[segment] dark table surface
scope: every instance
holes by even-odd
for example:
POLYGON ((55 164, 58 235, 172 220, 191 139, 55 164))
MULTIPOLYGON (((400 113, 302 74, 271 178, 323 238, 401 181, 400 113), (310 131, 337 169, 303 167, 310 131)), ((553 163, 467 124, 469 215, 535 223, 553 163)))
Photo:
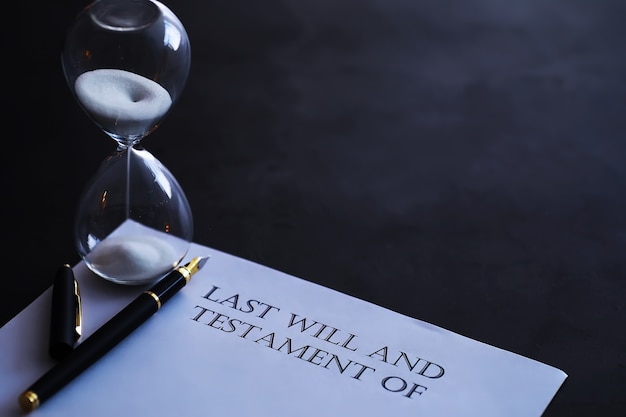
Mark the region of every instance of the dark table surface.
MULTIPOLYGON (((277 269, 560 368, 570 375, 544 416, 626 416, 626 24, 626 3, 620 0, 446 0, 440 1, 398 0, 267 0, 211 1, 171 0, 165 2, 184 23, 192 44, 192 66, 185 92, 159 129, 144 140, 144 146, 169 168, 184 189, 194 213, 194 241, 277 269)), ((6 6, 3 28, 4 105, 2 218, 5 274, 0 295, 0 324, 4 324, 50 285, 59 264, 78 261, 72 234, 74 211, 83 188, 104 158, 114 150, 114 142, 96 128, 74 102, 62 74, 59 55, 67 26, 86 2, 46 2, 38 0, 6 6)))

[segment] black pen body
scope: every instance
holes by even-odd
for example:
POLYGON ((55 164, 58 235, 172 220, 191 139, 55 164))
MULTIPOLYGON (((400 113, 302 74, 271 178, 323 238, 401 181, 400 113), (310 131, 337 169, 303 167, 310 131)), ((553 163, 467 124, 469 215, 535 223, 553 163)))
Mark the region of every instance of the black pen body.
POLYGON ((151 289, 144 292, 81 343, 61 361, 30 386, 20 397, 20 402, 25 409, 33 409, 53 395, 108 352, 151 316, 158 311, 162 304, 168 300, 186 284, 185 277, 176 269, 154 285, 151 289))
POLYGON ((156 283, 147 293, 151 293, 158 297, 161 306, 175 294, 185 286, 187 282, 182 273, 178 269, 173 271, 164 278, 156 283))

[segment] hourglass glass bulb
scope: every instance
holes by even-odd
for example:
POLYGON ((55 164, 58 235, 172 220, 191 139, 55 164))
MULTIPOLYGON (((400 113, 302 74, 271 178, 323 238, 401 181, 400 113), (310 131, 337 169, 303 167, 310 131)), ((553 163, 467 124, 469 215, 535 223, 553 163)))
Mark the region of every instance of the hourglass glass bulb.
POLYGON ((192 213, 184 192, 169 170, 164 166, 147 150, 134 147, 120 148, 106 159, 86 189, 79 205, 75 225, 76 242, 78 251, 88 267, 101 277, 117 283, 133 285, 147 283, 164 275, 179 264, 189 249, 193 231, 192 213))
POLYGON ((102 130, 121 144, 128 146, 136 143, 155 129, 177 99, 186 82, 190 66, 190 44, 185 28, 171 10, 157 0, 96 0, 81 11, 68 30, 62 56, 62 63, 66 80, 81 107, 102 130))

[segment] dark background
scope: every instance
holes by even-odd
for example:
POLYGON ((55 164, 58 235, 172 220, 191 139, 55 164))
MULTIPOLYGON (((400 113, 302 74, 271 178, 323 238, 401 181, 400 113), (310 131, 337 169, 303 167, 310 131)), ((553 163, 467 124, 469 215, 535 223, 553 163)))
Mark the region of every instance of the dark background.
MULTIPOLYGON (((312 281, 562 369, 570 375, 544 416, 626 416, 626 54, 626 2, 619 0, 314 0, 255 0, 217 1, 165 0, 185 25, 192 45, 192 68, 184 94, 160 127, 142 143, 173 172, 186 193, 194 213, 195 241, 312 281)), ((72 98, 61 71, 60 56, 65 30, 86 1, 52 2, 37 0, 6 5, 3 20, 3 74, 2 221, 5 271, 0 294, 0 325, 6 322, 49 286, 58 265, 78 261, 72 234, 73 214, 83 186, 116 145, 87 119, 72 98)))

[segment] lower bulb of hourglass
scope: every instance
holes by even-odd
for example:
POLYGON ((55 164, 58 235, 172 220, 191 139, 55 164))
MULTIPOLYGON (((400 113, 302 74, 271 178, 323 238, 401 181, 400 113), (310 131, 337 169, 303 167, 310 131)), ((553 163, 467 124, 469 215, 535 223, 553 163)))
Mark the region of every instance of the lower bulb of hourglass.
POLYGON ((130 147, 117 152, 105 161, 81 198, 75 225, 75 235, 77 250, 89 268, 102 278, 119 284, 136 285, 148 283, 166 275, 180 263, 190 248, 193 230, 191 210, 182 189, 170 172, 146 150, 130 147))

